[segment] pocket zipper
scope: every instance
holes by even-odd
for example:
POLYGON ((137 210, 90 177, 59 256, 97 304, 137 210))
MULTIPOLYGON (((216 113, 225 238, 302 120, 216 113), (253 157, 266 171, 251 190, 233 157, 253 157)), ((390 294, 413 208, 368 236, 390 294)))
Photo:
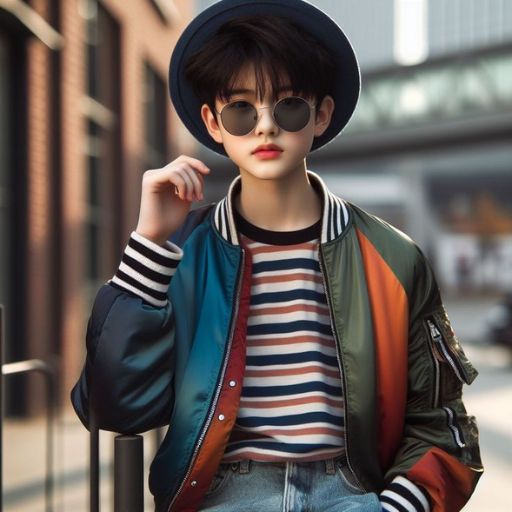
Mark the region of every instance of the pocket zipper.
POLYGON ((453 409, 444 405, 442 409, 446 412, 448 420, 448 425, 453 435, 455 441, 457 445, 461 448, 465 447, 466 445, 462 432, 456 420, 455 413, 453 409))
POLYGON ((434 321, 430 318, 426 320, 430 336, 434 343, 434 346, 438 353, 441 352, 443 359, 449 363, 457 377, 462 382, 468 382, 467 376, 463 368, 457 364, 458 362, 457 358, 446 344, 443 336, 440 330, 434 321))

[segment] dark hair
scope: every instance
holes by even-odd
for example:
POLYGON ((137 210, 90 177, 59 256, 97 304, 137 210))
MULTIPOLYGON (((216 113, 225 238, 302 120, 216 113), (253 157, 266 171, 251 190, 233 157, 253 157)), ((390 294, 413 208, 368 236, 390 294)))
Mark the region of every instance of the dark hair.
POLYGON ((334 87, 335 68, 328 50, 320 44, 318 40, 286 18, 272 15, 259 15, 234 18, 221 25, 216 33, 201 49, 191 56, 185 64, 184 73, 202 104, 207 103, 214 114, 216 97, 228 102, 229 93, 243 68, 250 63, 254 66, 257 96, 260 101, 266 95, 265 76, 268 76, 273 101, 277 100, 279 87, 288 77, 294 94, 315 98, 316 103, 321 102, 325 95, 332 94, 334 87))

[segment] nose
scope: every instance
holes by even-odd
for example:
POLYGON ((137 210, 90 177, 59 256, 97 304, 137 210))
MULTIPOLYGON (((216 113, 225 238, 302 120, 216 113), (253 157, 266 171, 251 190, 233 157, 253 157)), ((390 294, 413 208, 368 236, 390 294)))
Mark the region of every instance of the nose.
POLYGON ((264 134, 274 134, 278 132, 279 128, 275 122, 272 115, 272 106, 258 107, 258 117, 257 122, 255 128, 255 135, 264 134))

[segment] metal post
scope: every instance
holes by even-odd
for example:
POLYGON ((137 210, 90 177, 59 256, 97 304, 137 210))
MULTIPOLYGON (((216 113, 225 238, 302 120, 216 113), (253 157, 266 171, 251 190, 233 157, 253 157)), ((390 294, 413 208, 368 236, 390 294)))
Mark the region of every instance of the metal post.
POLYGON ((100 474, 99 463, 99 431, 96 418, 92 407, 89 405, 89 413, 90 449, 90 472, 89 476, 90 480, 89 495, 89 504, 90 512, 100 512, 99 495, 99 478, 100 474))
POLYGON ((143 512, 144 508, 143 468, 143 437, 140 435, 117 435, 115 438, 114 453, 114 512, 143 512))
MULTIPOLYGON (((0 512, 2 512, 3 508, 3 481, 2 466, 3 442, 3 432, 2 428, 3 424, 3 374, 0 370, 0 512)), ((4 331, 4 308, 3 304, 0 304, 0 369, 4 368, 3 367, 3 359, 4 331)))
POLYGON ((161 428, 157 428, 152 431, 153 437, 153 447, 154 453, 156 453, 162 443, 163 439, 162 428, 160 427, 161 428))

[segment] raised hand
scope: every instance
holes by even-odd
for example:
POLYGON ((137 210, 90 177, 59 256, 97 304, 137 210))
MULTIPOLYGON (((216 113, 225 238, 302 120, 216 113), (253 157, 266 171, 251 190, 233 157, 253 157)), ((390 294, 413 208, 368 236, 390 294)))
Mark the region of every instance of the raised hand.
POLYGON ((207 174, 211 171, 202 161, 182 154, 163 168, 147 170, 143 176, 140 211, 136 232, 160 245, 164 245, 166 240, 182 225, 190 209, 191 203, 203 199, 204 180, 202 176, 207 174))

